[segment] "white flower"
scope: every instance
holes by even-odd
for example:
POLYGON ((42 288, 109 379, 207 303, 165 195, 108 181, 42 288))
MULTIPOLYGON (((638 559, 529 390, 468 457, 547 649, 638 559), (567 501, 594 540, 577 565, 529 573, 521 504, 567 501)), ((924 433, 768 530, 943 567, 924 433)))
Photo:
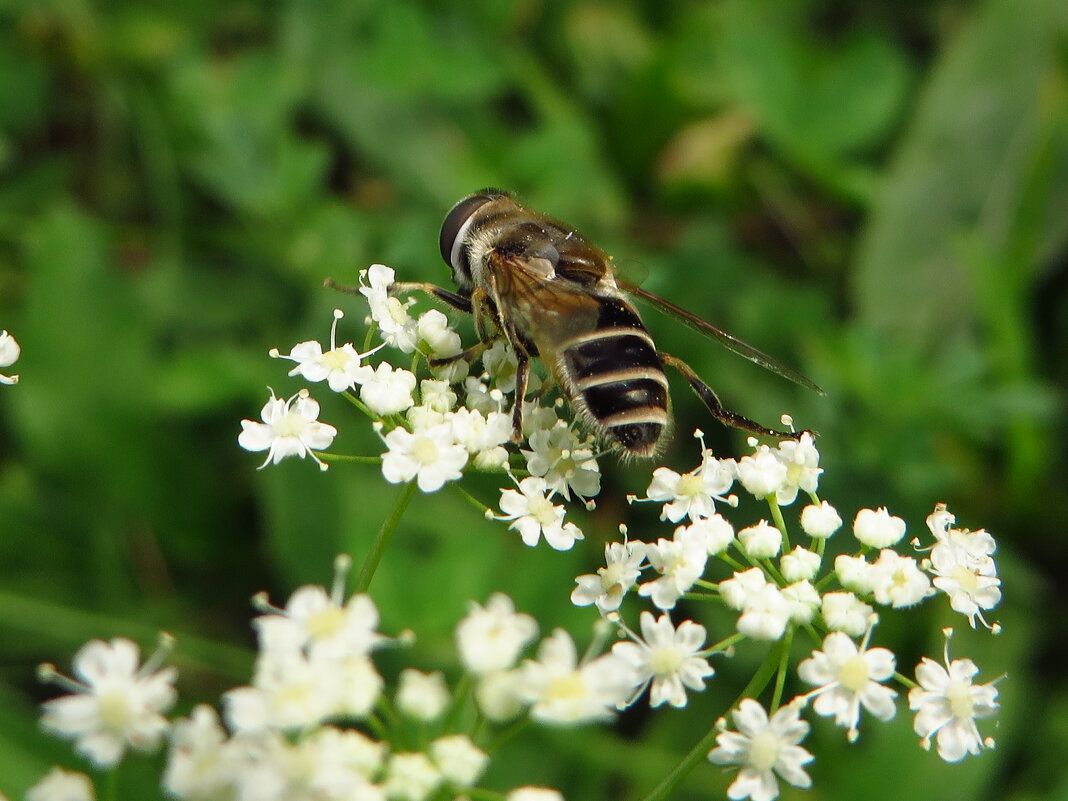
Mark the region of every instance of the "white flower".
POLYGON ((930 580, 920 569, 915 560, 910 557, 902 556, 892 549, 886 548, 881 551, 879 557, 871 567, 870 578, 874 599, 878 603, 898 608, 914 605, 932 593, 930 580))
POLYGON ((823 596, 820 612, 829 629, 843 632, 854 637, 862 636, 870 624, 873 612, 872 607, 862 602, 851 592, 830 592, 823 596))
POLYGON ((767 445, 760 445, 753 455, 747 455, 738 460, 737 469, 738 479, 745 489, 758 499, 762 499, 783 489, 787 479, 788 472, 787 467, 767 445))
POLYGON ((916 680, 920 686, 909 691, 909 708, 916 712, 913 729, 921 738, 921 744, 929 748, 933 735, 936 739, 939 756, 947 762, 956 762, 968 754, 978 754, 983 746, 993 747, 993 740, 981 738, 975 720, 993 716, 998 708, 998 692, 993 684, 975 685, 972 680, 978 673, 978 668, 971 659, 949 660, 948 649, 944 656, 944 666, 925 656, 916 669, 916 680))
POLYGON ((557 629, 540 643, 537 660, 527 660, 522 667, 522 691, 525 702, 532 704, 530 714, 534 720, 545 723, 570 724, 610 719, 614 714, 614 710, 625 703, 636 681, 632 671, 623 661, 609 653, 584 664, 579 665, 574 642, 564 629, 557 629))
POLYGON ((395 280, 395 271, 386 265, 378 264, 373 264, 368 269, 360 271, 359 276, 360 292, 367 300, 372 309, 376 308, 385 302, 389 295, 389 288, 395 280))
POLYGON ((847 729, 849 740, 855 740, 862 706, 878 719, 886 721, 894 717, 896 692, 880 683, 892 677, 895 670, 894 654, 886 648, 867 648, 870 628, 859 648, 848 635, 841 632, 832 632, 825 637, 821 650, 816 650, 798 666, 798 673, 802 680, 818 687, 806 697, 815 697, 814 708, 820 716, 834 716, 836 724, 847 729))
POLYGON ((795 546, 794 550, 780 558, 780 565, 784 578, 789 582, 812 579, 816 575, 821 563, 821 556, 800 546, 795 546))
POLYGON ((395 270, 384 265, 377 264, 360 273, 360 291, 368 300, 371 318, 378 326, 384 340, 406 353, 414 352, 419 337, 416 321, 411 318, 407 310, 414 302, 413 298, 403 301, 389 295, 389 288, 395 277, 395 270))
POLYGON ((523 678, 521 670, 499 670, 482 675, 476 687, 475 696, 479 709, 488 720, 495 722, 503 722, 514 719, 521 712, 523 705, 523 678))
POLYGON ((746 553, 751 559, 767 559, 776 556, 780 551, 782 544, 782 535, 778 528, 769 524, 762 519, 756 524, 739 531, 737 537, 746 553))
MULTIPOLYGON (((506 393, 514 392, 518 362, 514 351, 504 338, 499 338, 482 354, 482 362, 484 367, 495 387, 506 393)), ((534 388, 528 384, 528 392, 534 388)), ((530 378, 535 378, 532 373, 530 378)))
POLYGON ((444 674, 439 671, 424 673, 414 669, 406 668, 400 672, 396 701, 399 710, 413 719, 428 722, 435 720, 443 714, 450 700, 450 694, 445 682, 444 674))
POLYGON ((171 746, 162 784, 168 793, 180 798, 207 798, 220 793, 230 782, 233 777, 233 751, 227 748, 227 736, 214 709, 206 704, 197 704, 190 717, 177 720, 172 729, 171 746))
POLYGON ((666 467, 659 467, 652 473, 652 480, 646 491, 646 500, 664 503, 660 519, 677 523, 687 516, 694 521, 704 517, 711 517, 715 512, 714 499, 725 501, 723 495, 732 485, 734 478, 734 463, 728 460, 715 460, 709 451, 704 451, 701 465, 693 471, 681 475, 666 467))
POLYGON ((700 653, 706 637, 705 627, 689 620, 683 621, 676 630, 667 613, 657 619, 647 610, 640 615, 641 637, 628 632, 634 642, 617 642, 611 652, 624 661, 635 673, 640 683, 633 696, 634 700, 651 684, 649 706, 656 707, 666 703, 677 708, 685 706, 687 700, 686 688, 697 691, 704 690, 704 679, 712 675, 714 670, 700 653))
POLYGON ((319 342, 313 340, 300 343, 294 346, 288 356, 283 356, 275 349, 270 352, 271 357, 288 359, 298 364, 288 372, 289 377, 300 375, 310 382, 319 382, 325 379, 333 392, 342 392, 364 382, 374 373, 373 369, 360 361, 375 351, 359 354, 350 342, 338 347, 336 343, 336 333, 337 323, 345 315, 341 309, 335 309, 330 336, 330 350, 324 352, 319 342))
POLYGON ((944 504, 938 504, 927 520, 927 525, 940 545, 944 544, 959 547, 967 554, 969 562, 980 568, 983 575, 996 575, 992 557, 996 550, 996 544, 993 537, 984 530, 970 531, 951 527, 956 518, 948 511, 944 504))
POLYGON ((793 503, 799 489, 811 494, 816 492, 818 484, 818 477, 824 471, 818 467, 819 453, 815 446, 814 439, 810 432, 803 432, 798 440, 791 439, 780 441, 777 453, 778 458, 786 468, 786 474, 783 484, 776 492, 776 500, 779 505, 788 505, 793 503))
POLYGON ((646 557, 646 547, 644 543, 633 541, 620 543, 614 542, 605 545, 605 567, 598 569, 596 574, 586 574, 576 578, 576 587, 572 592, 570 601, 577 606, 587 606, 594 603, 602 615, 617 610, 626 594, 635 583, 640 575, 641 567, 646 557))
POLYGON ((460 734, 441 737, 431 742, 429 749, 431 758, 447 781, 458 787, 468 787, 474 784, 482 774, 489 761, 489 756, 475 745, 468 736, 460 734))
POLYGON ((451 425, 445 422, 415 433, 410 432, 400 427, 395 428, 385 435, 384 441, 389 450, 382 456, 382 475, 391 483, 401 483, 416 479, 419 489, 424 492, 435 492, 448 481, 459 479, 468 460, 467 449, 455 442, 451 425))
POLYGON ((842 524, 842 520, 835 508, 826 501, 822 501, 820 505, 808 505, 802 510, 800 521, 802 529, 811 537, 815 539, 826 539, 835 533, 842 524))
POLYGON ((95 797, 92 782, 88 776, 79 772, 67 771, 59 767, 53 767, 47 775, 29 789, 25 795, 25 801, 94 801, 95 797))
POLYGON ((466 670, 476 675, 481 675, 510 668, 514 665, 521 651, 537 635, 537 623, 531 616, 516 612, 512 599, 502 593, 492 594, 484 607, 475 602, 470 602, 468 614, 456 626, 455 637, 460 659, 466 670))
POLYGON ((338 430, 330 425, 316 421, 320 410, 319 404, 310 397, 307 389, 303 389, 287 401, 275 397, 272 389, 270 399, 261 411, 261 423, 246 419, 241 421, 242 431, 238 438, 240 447, 252 452, 267 450, 268 454, 260 469, 272 463, 277 464, 283 459, 293 455, 302 458, 307 454, 325 471, 326 466, 314 451, 329 448, 338 430))
POLYGON ((558 791, 552 788, 529 786, 515 788, 506 795, 506 801, 565 801, 564 796, 558 791))
POLYGON ((981 610, 991 609, 1001 601, 1000 580, 994 574, 995 567, 992 559, 977 560, 964 546, 946 542, 935 545, 930 554, 930 571, 935 577, 932 584, 950 597, 951 609, 968 617, 971 627, 975 629, 977 617, 985 623, 981 610))
POLYGON ((854 592, 867 595, 872 592, 872 565, 862 556, 853 556, 846 554, 840 554, 835 559, 834 565, 836 577, 843 587, 854 592))
POLYGON ((672 609, 679 598, 692 587, 695 581, 703 574, 708 557, 705 539, 700 533, 689 532, 686 527, 678 527, 672 540, 661 538, 656 544, 646 544, 646 557, 650 565, 660 576, 655 580, 641 584, 638 591, 640 596, 651 598, 654 605, 663 610, 672 609))
POLYGON ((798 744, 808 735, 809 724, 799 718, 798 710, 792 706, 782 707, 769 719, 763 707, 755 700, 746 697, 731 714, 738 731, 724 731, 716 736, 717 747, 709 753, 708 758, 713 764, 742 766, 738 775, 727 791, 727 797, 733 801, 750 798, 754 801, 770 801, 779 795, 777 776, 795 787, 811 787, 811 779, 802 767, 815 758, 798 744))
POLYGON ((456 441, 464 445, 470 454, 479 454, 491 451, 508 442, 512 432, 512 422, 509 415, 496 411, 482 412, 474 409, 460 408, 450 414, 448 418, 452 424, 456 441))
POLYGON ((781 593, 789 608, 789 617, 792 622, 802 624, 810 622, 820 608, 822 601, 820 594, 808 580, 801 580, 782 588, 781 593))
POLYGON ((379 620, 378 609, 367 594, 354 595, 343 605, 339 596, 343 589, 343 578, 329 596, 322 586, 308 585, 297 589, 291 596, 281 614, 260 616, 253 621, 260 633, 260 647, 263 652, 270 651, 273 642, 283 649, 306 648, 318 655, 333 657, 368 654, 384 641, 385 637, 376 631, 379 620), (282 620, 293 624, 292 640, 282 620))
POLYGON ((521 451, 525 458, 531 475, 545 478, 547 486, 566 500, 570 500, 572 490, 581 498, 591 498, 600 492, 600 474, 598 465, 593 456, 593 451, 589 444, 580 441, 571 427, 563 421, 559 421, 552 429, 536 431, 527 439, 531 449, 521 451))
POLYGON ((853 532, 858 541, 873 548, 886 548, 894 545, 905 535, 906 523, 900 518, 890 515, 885 507, 881 507, 877 510, 862 509, 858 512, 853 524, 853 532))
POLYGON ((80 681, 58 676, 45 667, 44 675, 73 690, 74 694, 50 700, 43 704, 42 726, 58 736, 76 740, 76 749, 98 767, 107 769, 118 763, 128 746, 143 751, 150 751, 156 748, 168 725, 162 713, 172 705, 176 697, 173 685, 177 673, 174 668, 156 669, 160 655, 151 658, 139 669, 139 650, 136 644, 124 638, 115 638, 108 643, 98 640, 91 640, 79 650, 73 660, 73 671, 80 681))
POLYGON ((782 591, 773 583, 769 582, 748 597, 736 625, 739 632, 753 639, 762 640, 776 640, 782 637, 794 611, 791 605, 784 596, 782 591))
POLYGON ((453 410, 457 401, 457 396, 448 382, 441 380, 423 379, 420 383, 420 395, 423 406, 436 412, 444 414, 453 410))
POLYGON ((437 358, 448 358, 459 354, 462 350, 461 338, 451 327, 448 318, 440 311, 436 309, 430 309, 419 316, 417 323, 417 331, 420 341, 425 343, 430 349, 432 355, 437 358))
POLYGON ((360 398, 370 411, 381 416, 396 414, 405 411, 414 404, 413 393, 417 380, 414 374, 404 369, 394 368, 386 362, 380 362, 376 368, 373 375, 365 379, 360 390, 360 398))
POLYGON ((499 507, 505 515, 495 518, 504 521, 512 521, 509 528, 518 531, 524 543, 533 548, 543 535, 547 543, 556 550, 569 550, 578 539, 584 539, 581 531, 573 522, 564 523, 565 512, 563 505, 553 505, 546 493, 547 489, 545 479, 530 475, 518 483, 519 491, 503 488, 499 507))
POLYGON ((753 596, 762 590, 769 583, 763 571, 758 567, 754 567, 742 572, 735 572, 732 578, 724 580, 719 583, 719 593, 727 606, 736 610, 742 610, 753 596))
POLYGON ((340 659, 310 658, 299 650, 284 652, 275 650, 260 656, 257 660, 252 686, 237 687, 226 692, 223 697, 227 724, 236 732, 261 732, 267 728, 296 729, 314 725, 341 711, 342 680, 349 677, 342 671, 340 659))
POLYGON ((716 513, 706 518, 700 518, 684 528, 685 534, 680 533, 680 529, 676 529, 674 539, 679 539, 683 536, 688 537, 695 537, 701 539, 709 556, 716 555, 727 549, 735 539, 735 534, 732 525, 721 515, 716 513))
POLYGON ((442 773, 424 753, 397 753, 390 756, 384 787, 388 798, 404 801, 423 801, 431 796, 441 783, 443 778, 442 773))
MULTIPOLYGON (((5 330, 0 331, 0 367, 7 367, 15 363, 18 359, 21 353, 21 348, 17 340, 5 330)), ((0 374, 0 384, 12 385, 17 383, 19 379, 19 375, 12 375, 8 376, 0 374)))

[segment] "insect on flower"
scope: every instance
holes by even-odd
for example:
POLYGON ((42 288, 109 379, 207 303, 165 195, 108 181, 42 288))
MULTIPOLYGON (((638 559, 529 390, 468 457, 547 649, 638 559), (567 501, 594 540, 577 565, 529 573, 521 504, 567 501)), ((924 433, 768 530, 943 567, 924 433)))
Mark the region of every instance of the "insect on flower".
POLYGON ((427 283, 396 283, 390 289, 391 293, 421 290, 473 316, 480 344, 455 357, 468 359, 502 336, 513 348, 518 361, 512 439, 521 440, 523 404, 532 358, 539 356, 582 420, 612 446, 630 456, 651 457, 662 442, 669 423, 667 365, 680 372, 719 422, 762 436, 798 439, 800 434, 769 429, 724 407, 714 392, 683 360, 657 349, 629 296, 638 298, 759 365, 822 395, 822 390, 795 370, 666 300, 618 278, 609 256, 568 225, 523 207, 507 193, 488 188, 460 200, 446 216, 440 234, 440 250, 457 287, 455 292, 427 283))

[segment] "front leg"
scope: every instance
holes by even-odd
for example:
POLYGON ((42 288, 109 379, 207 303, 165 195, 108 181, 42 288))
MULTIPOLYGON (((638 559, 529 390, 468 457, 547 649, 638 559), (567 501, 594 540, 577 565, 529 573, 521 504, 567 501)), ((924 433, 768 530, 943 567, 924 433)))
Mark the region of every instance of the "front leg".
POLYGON ((800 439, 802 432, 788 432, 767 428, 741 415, 726 409, 719 400, 715 393, 696 373, 689 365, 672 355, 662 352, 657 353, 664 365, 674 367, 687 381, 715 418, 724 425, 752 433, 759 436, 781 439, 800 439))
MULTIPOLYGON (((389 295, 420 291, 436 298, 453 308, 466 313, 472 313, 472 304, 469 298, 438 286, 427 282, 395 282, 389 286, 389 295)), ((342 285, 327 277, 324 281, 324 287, 348 294, 356 295, 361 294, 361 286, 342 285)))

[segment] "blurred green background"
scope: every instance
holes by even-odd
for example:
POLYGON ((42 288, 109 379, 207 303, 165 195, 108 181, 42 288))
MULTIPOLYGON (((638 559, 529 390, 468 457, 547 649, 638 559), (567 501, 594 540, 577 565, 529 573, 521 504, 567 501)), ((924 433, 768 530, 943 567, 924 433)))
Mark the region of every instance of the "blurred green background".
MULTIPOLYGON (((266 350, 326 336, 333 306, 350 309, 340 340, 363 340, 357 302, 321 289, 325 276, 349 283, 372 261, 392 265, 404 280, 449 280, 436 248, 440 220, 455 199, 487 185, 513 189, 531 206, 573 223, 619 261, 649 274, 644 285, 796 366, 828 391, 822 399, 762 371, 651 312, 646 319, 660 346, 687 359, 733 409, 770 424, 784 411, 822 434, 823 494, 850 519, 859 506, 887 505, 919 534, 935 501, 948 502, 963 527, 991 529, 1000 543, 1003 636, 960 632, 953 653, 975 657, 987 681, 1005 671, 997 750, 953 767, 918 749, 905 709, 891 726, 866 723, 855 747, 825 720, 813 726, 814 790, 784 798, 1068 799, 1064 565, 1068 556, 1063 405, 1068 365, 1068 5, 1061 0, 563 2, 559 0, 144 2, 8 1, 0 4, 0 323, 22 342, 21 384, 0 389, 0 786, 15 799, 56 761, 83 769, 67 746, 37 731, 35 663, 54 660, 62 670, 85 639, 127 634, 148 648, 161 628, 176 634, 182 710, 248 678, 250 595, 266 588, 279 603, 301 582, 328 583, 335 553, 361 555, 396 493, 372 466, 337 466, 325 475, 299 461, 256 473, 260 458, 236 447, 240 418, 257 416, 269 384, 285 397, 300 386, 266 350)), ((450 630, 467 600, 504 589, 544 623, 583 633, 592 615, 567 603, 574 575, 593 569, 620 519, 655 537, 656 509, 625 507, 624 493, 643 493, 651 466, 607 462, 601 507, 582 519, 589 540, 570 554, 528 549, 450 492, 416 498, 372 586, 388 631, 416 628, 421 645, 386 659, 451 670, 450 630)), ((760 654, 756 648, 719 667, 720 677, 683 712, 629 713, 614 729, 532 733, 497 758, 486 784, 550 783, 574 799, 636 799, 649 790, 722 712, 760 654)), ((921 612, 889 617, 877 634, 909 673, 919 655, 941 653, 939 626, 964 624, 941 600, 921 612)), ((679 432, 702 425, 719 455, 743 453, 744 437, 715 427, 680 381, 673 393, 679 432)), ((342 428, 335 451, 372 454, 380 447, 351 410, 320 388, 324 419, 342 428)), ((158 759, 124 767, 123 798, 157 798, 158 759)), ((705 764, 678 790, 677 799, 721 798, 730 778, 705 764)), ((680 435, 665 460, 680 470, 695 464, 693 440, 680 435)), ((472 481, 471 491, 494 503, 497 483, 472 481)))

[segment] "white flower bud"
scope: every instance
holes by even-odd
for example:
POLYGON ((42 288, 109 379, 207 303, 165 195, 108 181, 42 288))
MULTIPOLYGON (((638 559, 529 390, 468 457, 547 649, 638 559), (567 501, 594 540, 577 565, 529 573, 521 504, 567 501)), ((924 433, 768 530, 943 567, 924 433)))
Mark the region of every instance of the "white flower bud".
POLYGON ((853 524, 853 532, 858 541, 873 548, 887 548, 897 543, 905 535, 906 523, 900 518, 890 515, 885 507, 881 507, 877 510, 861 509, 858 513, 853 524))
POLYGON ((820 567, 821 559, 819 555, 800 546, 796 546, 790 553, 782 556, 780 563, 783 576, 789 582, 794 582, 812 579, 820 567))
POLYGON ((738 532, 738 538, 749 557, 755 559, 771 558, 779 554, 782 544, 782 534, 777 528, 762 520, 754 526, 747 527, 738 532))
POLYGON ((833 506, 823 500, 819 506, 813 505, 806 506, 802 512, 800 520, 802 529, 812 538, 828 538, 838 530, 842 524, 842 520, 833 506))

